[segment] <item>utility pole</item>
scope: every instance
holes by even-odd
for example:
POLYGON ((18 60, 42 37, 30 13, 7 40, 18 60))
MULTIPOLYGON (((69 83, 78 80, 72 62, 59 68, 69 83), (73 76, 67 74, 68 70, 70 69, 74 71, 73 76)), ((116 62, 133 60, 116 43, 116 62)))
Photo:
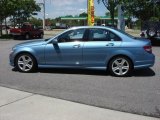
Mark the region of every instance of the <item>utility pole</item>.
POLYGON ((45 29, 45 0, 43 0, 43 29, 45 29))
POLYGON ((125 31, 125 25, 124 12, 124 6, 120 4, 118 6, 118 29, 123 30, 121 31, 125 31))
POLYGON ((45 0, 43 0, 43 3, 38 3, 38 5, 42 5, 43 13, 43 29, 45 29, 45 0))

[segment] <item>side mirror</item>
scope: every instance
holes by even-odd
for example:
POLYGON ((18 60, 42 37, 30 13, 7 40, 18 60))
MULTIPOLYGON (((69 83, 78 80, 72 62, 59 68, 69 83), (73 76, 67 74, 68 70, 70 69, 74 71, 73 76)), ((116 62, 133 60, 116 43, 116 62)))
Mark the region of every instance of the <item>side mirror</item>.
POLYGON ((58 44, 57 39, 53 39, 55 40, 52 40, 53 45, 54 45, 58 44))

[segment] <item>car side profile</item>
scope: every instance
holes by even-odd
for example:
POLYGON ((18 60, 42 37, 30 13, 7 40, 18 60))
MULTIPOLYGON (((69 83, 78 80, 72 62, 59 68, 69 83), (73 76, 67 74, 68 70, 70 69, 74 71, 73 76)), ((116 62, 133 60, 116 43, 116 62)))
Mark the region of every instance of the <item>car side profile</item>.
POLYGON ((75 68, 90 69, 109 70, 110 74, 116 76, 126 76, 130 74, 133 69, 145 68, 152 67, 155 61, 155 57, 152 51, 151 43, 149 40, 142 38, 135 38, 119 30, 107 27, 99 26, 93 26, 91 27, 87 26, 82 27, 74 27, 67 30, 60 34, 49 39, 36 40, 22 43, 14 46, 10 55, 10 64, 15 67, 21 72, 30 72, 34 71, 38 68, 75 68))

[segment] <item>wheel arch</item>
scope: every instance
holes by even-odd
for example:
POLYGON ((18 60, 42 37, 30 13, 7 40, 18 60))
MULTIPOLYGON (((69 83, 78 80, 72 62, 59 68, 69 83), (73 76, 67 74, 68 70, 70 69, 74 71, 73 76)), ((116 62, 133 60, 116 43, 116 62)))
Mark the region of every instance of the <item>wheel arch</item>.
POLYGON ((27 54, 31 55, 34 59, 36 63, 37 67, 38 66, 38 62, 36 57, 30 52, 28 51, 22 51, 18 53, 17 53, 14 58, 14 65, 16 65, 16 63, 15 63, 18 56, 22 54, 27 54))
POLYGON ((117 54, 119 55, 115 55, 110 58, 106 64, 108 70, 110 62, 115 58, 118 57, 124 57, 130 60, 130 61, 133 69, 134 67, 134 63, 132 59, 130 59, 132 58, 128 56, 123 54, 117 54))

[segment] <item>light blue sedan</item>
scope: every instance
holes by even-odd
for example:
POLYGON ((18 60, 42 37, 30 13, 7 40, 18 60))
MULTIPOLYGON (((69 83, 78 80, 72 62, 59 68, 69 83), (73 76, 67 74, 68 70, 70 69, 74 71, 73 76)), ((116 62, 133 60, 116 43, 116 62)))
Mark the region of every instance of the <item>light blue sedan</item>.
POLYGON ((12 48, 12 52, 10 54, 10 64, 15 67, 21 72, 30 72, 34 71, 38 68, 71 68, 90 69, 109 70, 110 74, 116 76, 126 76, 130 74, 133 69, 153 67, 155 61, 155 57, 152 53, 151 41, 141 38, 136 38, 116 29, 106 27, 92 26, 94 27, 85 26, 83 27, 73 27, 54 37, 49 39, 37 40, 26 42, 16 45, 12 48))

